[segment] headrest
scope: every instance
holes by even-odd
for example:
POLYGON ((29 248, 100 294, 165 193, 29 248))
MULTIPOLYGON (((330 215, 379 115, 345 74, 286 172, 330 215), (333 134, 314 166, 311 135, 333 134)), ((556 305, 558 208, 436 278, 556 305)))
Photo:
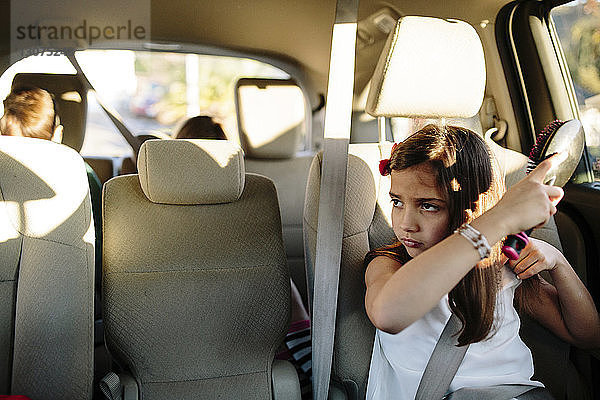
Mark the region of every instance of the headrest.
POLYGON ((389 36, 374 73, 367 102, 366 111, 373 116, 438 118, 443 117, 471 117, 477 113, 482 103, 486 81, 484 53, 479 37, 473 27, 462 21, 423 17, 410 16, 399 19, 394 30, 389 36))
POLYGON ((186 140, 180 139, 164 140, 151 139, 144 142, 141 147, 138 158, 138 171, 140 183, 143 191, 147 198, 154 203, 171 204, 212 204, 233 202, 239 199, 244 188, 245 180, 245 171, 242 149, 233 142, 222 140, 190 139, 186 140))
POLYGON ((63 133, 62 143, 78 151, 80 151, 83 144, 86 126, 87 104, 87 92, 77 75, 67 74, 25 73, 19 73, 13 78, 12 89, 22 86, 27 86, 38 87, 47 91, 53 95, 57 108, 61 123, 64 126, 63 133))
POLYGON ((22 235, 82 247, 83 240, 93 243, 93 229, 91 229, 91 210, 89 201, 89 189, 85 166, 81 156, 71 148, 48 140, 20 137, 0 136, 0 243, 22 235))
POLYGON ((301 89, 292 79, 265 79, 241 78, 236 85, 236 107, 241 145, 247 158, 266 159, 285 159, 294 157, 300 143, 307 133, 304 95, 301 89))
POLYGON ((285 131, 276 132, 270 131, 266 131, 261 140, 266 140, 257 144, 250 139, 248 134, 245 130, 240 132, 240 141, 243 148, 246 153, 248 158, 261 159, 286 159, 294 157, 303 134, 304 128, 302 125, 297 125, 285 131))

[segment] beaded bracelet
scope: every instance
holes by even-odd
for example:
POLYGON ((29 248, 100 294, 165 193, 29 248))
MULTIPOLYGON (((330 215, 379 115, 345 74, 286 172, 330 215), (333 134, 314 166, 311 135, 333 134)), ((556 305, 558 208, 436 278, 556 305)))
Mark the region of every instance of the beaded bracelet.
POLYGON ((459 234, 466 238, 474 247, 478 252, 480 256, 480 260, 487 258, 490 254, 491 248, 487 240, 483 234, 477 230, 467 223, 465 223, 453 232, 459 234))

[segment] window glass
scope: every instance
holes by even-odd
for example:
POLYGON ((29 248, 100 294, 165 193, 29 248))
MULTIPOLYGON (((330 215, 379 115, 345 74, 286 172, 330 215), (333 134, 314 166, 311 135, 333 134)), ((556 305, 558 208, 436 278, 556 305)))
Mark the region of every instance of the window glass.
POLYGON ((551 14, 572 77, 581 119, 584 126, 586 137, 586 142, 591 159, 595 180, 600 180, 600 0, 577 0, 552 9, 551 14))
MULTIPOLYGON (((76 53, 76 58, 104 104, 116 110, 132 133, 137 134, 150 131, 169 135, 174 134, 187 118, 198 115, 208 115, 221 124, 228 138, 238 141, 234 96, 235 84, 240 77, 289 79, 289 75, 283 71, 263 62, 243 58, 162 52, 118 50, 86 50, 76 53)), ((94 93, 89 93, 88 98, 88 110, 85 140, 81 151, 82 155, 119 157, 132 155, 130 147, 97 103, 94 93)), ((31 56, 14 64, 0 78, 0 94, 3 100, 9 92, 13 76, 19 72, 76 73, 65 56, 31 56)))
POLYGON ((237 89, 238 112, 240 117, 238 123, 245 145, 246 155, 252 157, 268 157, 272 154, 277 154, 281 157, 285 157, 298 151, 304 150, 305 144, 300 141, 306 137, 306 111, 304 95, 300 87, 292 81, 286 80, 244 80, 239 81, 237 89), (284 146, 285 150, 275 150, 284 146))

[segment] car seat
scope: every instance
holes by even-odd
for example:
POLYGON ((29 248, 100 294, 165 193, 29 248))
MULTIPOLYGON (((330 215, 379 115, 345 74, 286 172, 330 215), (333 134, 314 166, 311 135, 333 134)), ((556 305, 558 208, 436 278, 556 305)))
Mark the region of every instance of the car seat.
MULTIPOLYGON (((467 118, 476 114, 482 103, 485 85, 485 66, 483 50, 477 32, 465 22, 425 17, 403 17, 389 36, 372 80, 367 109, 372 115, 392 117, 447 118, 467 118)), ((350 144, 349 151, 341 264, 331 382, 336 389, 334 398, 361 399, 365 397, 369 367, 375 331, 366 314, 364 307, 364 257, 368 251, 394 241, 394 236, 391 226, 391 204, 389 198, 390 178, 380 176, 378 168, 379 160, 390 157, 391 142, 364 144, 350 144)), ((563 398, 568 384, 562 368, 573 369, 568 359, 569 347, 535 323, 524 322, 524 327, 531 326, 537 336, 524 334, 531 339, 528 343, 533 350, 537 377, 549 387, 557 398, 563 398)), ((305 245, 307 252, 307 268, 313 268, 315 255, 322 154, 318 154, 313 161, 308 178, 304 215, 305 245)), ((488 140, 490 146, 500 164, 508 185, 514 184, 525 175, 527 156, 504 148, 488 140)), ((535 230, 533 235, 562 249, 553 219, 542 229, 535 230)))
POLYGON ((281 223, 274 184, 266 177, 245 173, 242 149, 228 141, 195 140, 149 140, 142 145, 138 159, 138 175, 117 176, 105 184, 103 197, 104 235, 103 304, 106 342, 110 352, 122 369, 120 378, 133 377, 135 391, 139 390, 143 399, 247 398, 300 398, 298 376, 289 362, 273 362, 276 349, 281 344, 289 324, 290 302, 290 284, 281 234, 281 223))
MULTIPOLYGON (((308 306, 305 270, 304 249, 302 230, 302 218, 304 206, 304 196, 308 173, 314 154, 298 153, 298 147, 306 134, 307 126, 312 123, 311 119, 290 128, 276 118, 280 117, 270 109, 261 110, 260 115, 249 115, 255 110, 247 110, 242 107, 239 97, 239 85, 255 84, 259 87, 275 85, 283 85, 292 88, 297 84, 291 80, 241 78, 237 83, 236 98, 236 109, 241 147, 244 151, 246 171, 263 175, 273 181, 277 190, 281 214, 284 244, 291 277, 299 291, 305 305, 308 306), (265 114, 272 114, 267 118, 275 119, 277 123, 263 123, 260 119, 265 114), (286 128, 280 131, 274 127, 286 128), (252 125, 253 129, 247 128, 246 125, 252 125), (262 129, 257 129, 256 125, 260 125, 262 129), (247 122, 254 121, 253 125, 247 122), (256 139, 253 135, 260 136, 256 139)), ((287 122, 285 115, 282 122, 287 122)), ((272 102, 277 102, 276 96, 272 102)))
POLYGON ((94 230, 88 184, 84 162, 77 152, 65 146, 41 139, 0 136, 0 394, 24 395, 34 399, 92 399, 93 363, 94 230))

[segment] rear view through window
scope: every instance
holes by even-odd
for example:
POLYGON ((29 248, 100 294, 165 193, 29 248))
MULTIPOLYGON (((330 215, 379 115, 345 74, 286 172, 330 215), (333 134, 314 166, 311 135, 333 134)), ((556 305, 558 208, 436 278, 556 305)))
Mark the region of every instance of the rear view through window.
MULTIPOLYGON (((117 111, 130 131, 135 134, 151 131, 171 135, 187 118, 201 114, 211 116, 222 125, 228 138, 232 140, 238 140, 234 94, 236 81, 243 77, 288 79, 289 75, 277 68, 265 63, 245 58, 178 53, 122 50, 86 50, 76 53, 77 60, 103 102, 117 111)), ((131 155, 131 149, 98 104, 91 92, 88 96, 88 111, 85 139, 81 153, 86 156, 98 156, 121 157, 131 155)), ((0 96, 7 97, 14 74, 21 72, 76 73, 67 58, 61 55, 38 55, 31 56, 16 63, 0 77, 0 96)))

